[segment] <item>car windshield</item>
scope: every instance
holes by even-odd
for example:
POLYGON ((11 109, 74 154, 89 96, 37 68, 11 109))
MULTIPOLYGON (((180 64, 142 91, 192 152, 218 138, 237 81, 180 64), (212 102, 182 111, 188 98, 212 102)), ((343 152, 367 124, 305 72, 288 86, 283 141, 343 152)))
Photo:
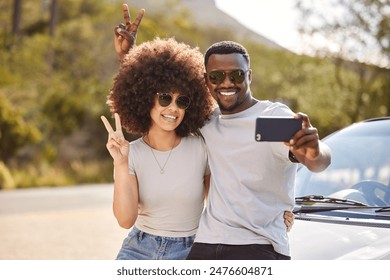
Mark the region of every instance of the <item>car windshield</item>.
POLYGON ((390 120, 383 120, 381 121, 366 122, 351 126, 324 139, 324 142, 328 144, 332 150, 332 163, 325 171, 318 173, 313 173, 309 171, 301 165, 297 175, 295 193, 296 197, 311 195, 319 195, 331 197, 355 200, 373 206, 379 206, 390 205, 390 120))

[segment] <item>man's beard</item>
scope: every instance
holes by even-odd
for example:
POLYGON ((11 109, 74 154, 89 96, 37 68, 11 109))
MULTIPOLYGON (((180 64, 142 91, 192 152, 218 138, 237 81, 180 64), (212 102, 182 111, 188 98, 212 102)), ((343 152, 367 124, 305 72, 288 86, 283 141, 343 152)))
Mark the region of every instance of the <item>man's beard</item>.
POLYGON ((220 109, 220 111, 222 111, 230 113, 234 112, 234 110, 238 108, 245 100, 245 99, 241 100, 237 100, 235 103, 228 107, 225 106, 218 100, 217 99, 217 103, 220 109))

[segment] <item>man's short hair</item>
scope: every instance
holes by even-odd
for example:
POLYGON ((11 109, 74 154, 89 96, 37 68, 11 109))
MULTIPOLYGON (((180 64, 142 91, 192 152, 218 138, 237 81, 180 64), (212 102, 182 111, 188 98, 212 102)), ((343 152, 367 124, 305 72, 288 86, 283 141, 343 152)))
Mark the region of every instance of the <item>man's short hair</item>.
POLYGON ((237 53, 242 54, 245 60, 247 61, 248 65, 250 65, 250 60, 249 55, 245 47, 238 43, 233 41, 223 41, 212 44, 207 50, 204 57, 204 63, 206 67, 210 56, 214 54, 228 54, 237 53))

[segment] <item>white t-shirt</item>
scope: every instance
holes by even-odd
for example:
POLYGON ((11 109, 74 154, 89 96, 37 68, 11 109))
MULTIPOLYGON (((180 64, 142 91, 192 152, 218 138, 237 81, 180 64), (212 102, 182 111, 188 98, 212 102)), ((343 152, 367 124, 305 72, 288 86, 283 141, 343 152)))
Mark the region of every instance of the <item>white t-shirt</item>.
POLYGON ((276 252, 289 256, 289 247, 288 238, 283 216, 284 211, 293 209, 294 203, 294 186, 297 164, 293 164, 288 157, 288 147, 279 142, 255 142, 255 122, 257 116, 290 116, 295 115, 288 107, 280 103, 274 103, 267 101, 260 101, 256 104, 243 112, 229 115, 221 115, 218 110, 211 119, 201 130, 205 140, 208 151, 208 157, 211 173, 211 182, 207 206, 202 216, 196 237, 195 242, 238 245, 251 244, 272 244, 276 252))
POLYGON ((204 184, 203 180, 205 175, 210 173, 207 162, 207 154, 204 142, 201 137, 189 136, 182 138, 180 144, 172 150, 171 155, 169 151, 160 152, 162 151, 153 150, 156 157, 155 159, 150 147, 140 138, 130 143, 129 162, 129 173, 137 176, 139 191, 139 213, 135 226, 142 231, 159 236, 178 237, 184 237, 192 235, 196 233, 202 211, 204 207, 204 184), (164 170, 164 174, 160 174, 160 168, 156 162, 156 158, 162 167, 169 156, 164 170))

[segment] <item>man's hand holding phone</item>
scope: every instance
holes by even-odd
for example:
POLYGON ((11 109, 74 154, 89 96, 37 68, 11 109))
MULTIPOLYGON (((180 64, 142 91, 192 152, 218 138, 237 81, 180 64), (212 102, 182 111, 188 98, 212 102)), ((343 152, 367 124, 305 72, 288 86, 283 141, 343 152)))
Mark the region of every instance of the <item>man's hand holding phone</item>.
MULTIPOLYGON (((320 145, 324 145, 319 139, 319 137, 317 129, 311 125, 309 118, 306 114, 298 113, 292 117, 259 117, 256 121, 256 125, 255 140, 260 142, 265 141, 282 142, 289 147, 290 153, 290 159, 302 163, 310 169, 311 165, 316 166, 311 169, 312 171, 321 170, 323 167, 317 167, 315 163, 321 156, 321 150, 320 145)), ((325 153, 330 154, 329 148, 325 148, 325 153)), ((331 157, 327 155, 327 159, 331 157)))
POLYGON ((305 114, 301 113, 297 113, 293 118, 302 120, 302 128, 294 134, 294 136, 287 142, 284 143, 289 147, 290 151, 298 161, 306 166, 310 170, 314 172, 319 172, 326 168, 330 163, 331 153, 329 148, 327 145, 320 141, 317 129, 311 125, 309 117, 305 114))

